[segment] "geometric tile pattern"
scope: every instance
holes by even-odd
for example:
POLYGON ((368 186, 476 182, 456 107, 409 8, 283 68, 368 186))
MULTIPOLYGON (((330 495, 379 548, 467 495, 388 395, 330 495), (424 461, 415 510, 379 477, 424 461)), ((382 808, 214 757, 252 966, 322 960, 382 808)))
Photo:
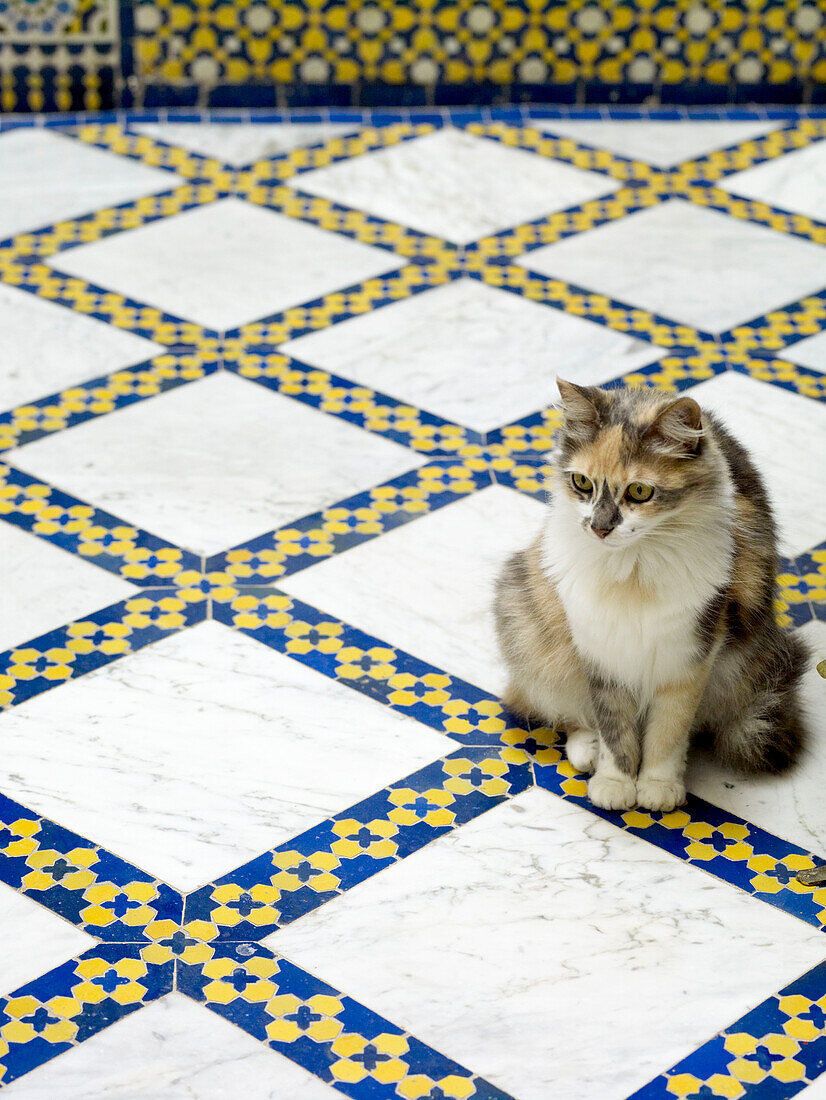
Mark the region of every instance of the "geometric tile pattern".
MULTIPOLYGON (((0 242, 0 279, 11 287, 162 345, 163 354, 2 413, 3 451, 28 443, 139 402, 225 370, 410 450, 410 470, 206 559, 7 464, 0 467, 0 519, 134 585, 134 595, 0 653, 0 707, 11 707, 209 618, 445 736, 445 755, 187 895, 16 801, 0 798, 0 877, 13 888, 96 938, 100 943, 0 999, 0 1061, 6 1083, 85 1041, 110 1024, 176 989, 351 1097, 507 1097, 500 1089, 259 942, 280 929, 488 810, 536 786, 741 892, 820 931, 826 930, 826 888, 802 886, 795 874, 820 862, 816 855, 697 797, 670 814, 601 811, 586 801, 584 777, 570 767, 554 730, 527 730, 492 694, 274 586, 285 577, 495 484, 542 500, 542 464, 559 420, 551 405, 482 432, 293 358, 280 348, 286 342, 465 277, 650 344, 653 362, 605 381, 679 391, 728 372, 749 376, 803 404, 826 401, 826 374, 783 358, 783 350, 826 329, 826 290, 821 288, 723 332, 710 333, 531 269, 531 251, 675 198, 822 247, 826 224, 719 188, 726 177, 826 137, 826 121, 798 118, 768 134, 665 170, 507 120, 453 118, 476 137, 605 177, 607 196, 459 245, 301 191, 301 173, 418 138, 438 125, 411 117, 237 167, 105 121, 66 127, 64 137, 152 167, 170 169, 184 181, 156 194, 34 229, 0 242), (222 332, 61 271, 60 254, 231 197, 388 253, 388 271, 222 332)), ((824 1072, 826 973, 821 965, 780 991, 637 1093, 641 1097, 791 1097, 824 1072)), ((826 618, 826 542, 782 561, 776 615, 786 628, 826 618)))
POLYGON ((278 8, 256 7, 256 17, 246 18, 246 8, 228 10, 215 0, 200 4, 175 4, 168 0, 141 0, 136 6, 136 69, 147 82, 187 89, 192 85, 272 84, 384 85, 390 95, 403 85, 497 85, 553 88, 558 98, 579 88, 620 88, 619 102, 639 101, 641 93, 654 89, 666 99, 686 83, 724 94, 738 84, 751 93, 757 87, 770 103, 787 87, 824 79, 823 12, 813 3, 795 9, 767 0, 727 4, 724 14, 713 5, 685 3, 654 7, 636 0, 553 6, 522 4, 506 0, 480 5, 449 0, 434 7, 420 1, 399 6, 370 5, 365 12, 303 3, 292 6, 290 20, 278 19, 278 8))
POLYGON ((722 12, 714 5, 685 3, 654 7, 639 0, 580 2, 570 5, 530 5, 504 0, 481 4, 444 0, 436 6, 416 0, 408 5, 355 7, 293 3, 286 18, 278 4, 224 5, 217 1, 174 3, 170 0, 138 0, 121 6, 111 0, 0 0, 0 61, 3 110, 93 110, 117 105, 234 104, 239 106, 344 102, 487 102, 507 95, 544 102, 548 95, 565 102, 629 102, 658 97, 667 102, 802 102, 821 89, 826 71, 823 14, 818 4, 784 5, 775 0, 736 0, 722 12))

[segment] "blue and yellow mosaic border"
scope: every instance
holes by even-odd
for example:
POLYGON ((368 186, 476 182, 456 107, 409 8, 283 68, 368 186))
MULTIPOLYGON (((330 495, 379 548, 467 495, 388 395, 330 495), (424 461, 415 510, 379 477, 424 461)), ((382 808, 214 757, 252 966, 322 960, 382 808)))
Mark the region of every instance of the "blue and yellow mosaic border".
MULTIPOLYGON (((3 463, 0 518, 135 584, 135 595, 0 654, 0 706, 11 706, 211 618, 445 735, 446 756, 187 896, 9 799, 0 800, 0 878, 97 938, 101 944, 0 1001, 0 1060, 8 1082, 176 987, 352 1097, 506 1097, 504 1093, 260 945, 260 939, 534 783, 760 900, 823 930, 826 926, 826 890, 801 886, 794 875, 820 858, 696 798, 675 814, 605 813, 586 803, 584 778, 570 767, 554 731, 526 729, 490 694, 278 590, 279 579, 495 484, 543 499, 542 461, 559 419, 546 408, 483 435, 284 355, 278 346, 287 340, 461 277, 475 278, 649 342, 655 362, 613 382, 679 391, 730 369, 816 400, 826 399, 824 375, 782 359, 785 347, 826 328, 824 296, 813 295, 724 333, 708 334, 529 271, 511 260, 538 246, 673 195, 821 243, 825 226, 738 199, 715 186, 725 175, 826 137, 826 120, 790 115, 773 135, 662 170, 540 134, 524 112, 349 119, 360 133, 240 169, 129 132, 129 119, 75 120, 64 130, 74 139, 175 171, 185 182, 167 193, 0 242, 0 276, 6 283, 155 340, 166 350, 150 360, 0 414, 0 448, 14 461, 13 448, 225 370, 410 448, 411 471, 206 560, 3 463), (221 334, 64 276, 44 262, 72 244, 100 238, 232 194, 395 252, 401 265, 390 274, 221 334), (449 121, 482 136, 604 173, 622 185, 612 196, 462 247, 331 204, 309 204, 299 190, 301 171, 414 137, 449 121)), ((639 1098, 792 1096, 826 1068, 822 1035, 826 979, 820 966, 640 1091, 639 1098)), ((826 544, 779 565, 777 615, 788 627, 826 616, 826 544)))

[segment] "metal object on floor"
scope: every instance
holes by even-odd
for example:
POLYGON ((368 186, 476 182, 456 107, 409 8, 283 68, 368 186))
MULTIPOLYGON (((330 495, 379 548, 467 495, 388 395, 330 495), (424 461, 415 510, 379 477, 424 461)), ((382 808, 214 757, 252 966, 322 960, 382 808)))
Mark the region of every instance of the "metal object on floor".
POLYGON ((804 885, 813 886, 826 885, 826 864, 799 871, 797 875, 797 880, 804 885))

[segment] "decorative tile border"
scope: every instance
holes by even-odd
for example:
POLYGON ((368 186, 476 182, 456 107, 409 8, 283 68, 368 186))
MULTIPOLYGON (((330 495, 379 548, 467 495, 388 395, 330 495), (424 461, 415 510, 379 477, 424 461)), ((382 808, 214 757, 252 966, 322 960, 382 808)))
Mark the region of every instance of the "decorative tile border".
POLYGON ((424 1100, 440 1097, 444 1100, 514 1100, 508 1094, 473 1074, 357 1002, 257 943, 217 944, 212 957, 198 966, 178 963, 178 989, 354 1100, 424 1100))
POLYGON ((97 1034, 110 1025, 170 992, 173 984, 173 964, 151 965, 142 958, 141 948, 135 945, 115 944, 96 946, 0 999, 0 1084, 5 1085, 97 1034))
POLYGON ((160 921, 181 922, 183 903, 178 892, 89 841, 0 794, 0 880, 101 941, 147 943, 152 941, 151 929, 160 921))
POLYGON ((4 0, 0 5, 0 111, 63 111, 109 107, 114 103, 125 57, 131 54, 131 45, 122 41, 119 3, 115 0, 75 0, 71 3, 46 3, 34 4, 4 0))
POLYGON ((528 789, 533 783, 528 755, 506 749, 473 746, 461 749, 425 767, 216 880, 186 897, 184 921, 210 927, 217 940, 260 940, 362 882, 503 801, 528 789))
POLYGON ((293 521, 274 531, 260 535, 230 550, 214 555, 205 562, 206 577, 215 585, 265 585, 312 565, 324 558, 342 552, 482 489, 492 482, 484 459, 440 460, 416 468, 381 485, 368 489, 323 510, 293 521))
POLYGON ((490 101, 511 91, 514 98, 551 96, 564 102, 620 100, 634 103, 655 95, 663 100, 716 101, 757 97, 769 102, 803 99, 803 89, 824 78, 823 20, 800 18, 774 0, 729 6, 723 19, 717 9, 681 4, 654 11, 636 0, 617 6, 609 2, 540 9, 498 0, 480 10, 456 0, 432 8, 421 2, 370 12, 296 4, 288 27, 267 7, 254 25, 238 10, 228 12, 215 0, 200 6, 173 4, 171 0, 135 0, 134 56, 137 87, 150 102, 205 102, 275 105, 277 92, 296 103, 351 103, 357 90, 379 102, 490 101))
MULTIPOLYGON (((716 337, 512 265, 510 257, 673 194, 818 241, 822 226, 716 190, 710 182, 826 135, 826 122, 790 118, 786 129, 664 172, 540 133, 516 110, 495 126, 475 112, 454 119, 483 136, 610 175, 624 183, 616 195, 485 239, 465 249, 305 196, 282 182, 316 166, 413 138, 447 119, 377 121, 372 129, 237 170, 124 130, 123 120, 79 125, 76 138, 178 173, 187 181, 173 191, 0 243, 0 275, 4 281, 168 345, 169 353, 0 415, 0 440, 7 450, 224 368, 408 447, 426 465, 207 561, 3 465, 0 511, 4 519, 141 586, 134 596, 0 655, 0 687, 5 705, 14 704, 211 617, 446 735, 450 754, 186 897, 100 848, 8 799, 0 800, 0 873, 4 881, 105 942, 0 1002, 0 1059, 9 1081, 172 988, 173 967, 181 989, 353 1097, 446 1095, 504 1099, 501 1092, 254 942, 535 782, 700 869, 820 929, 826 924, 826 891, 798 885, 796 871, 815 864, 811 854, 696 798, 675 814, 607 814, 586 803, 584 778, 571 770, 552 731, 526 730, 489 694, 273 588, 273 581, 495 483, 543 499, 541 455, 550 446, 559 415, 549 408, 483 435, 282 355, 279 343, 466 275, 668 348, 668 355, 610 384, 652 385, 675 393, 725 370, 737 370, 818 401, 826 398, 826 376, 773 357, 791 344, 826 327, 823 295, 811 296, 716 337), (56 272, 42 261, 65 247, 162 218, 232 193, 411 259, 392 273, 252 323, 224 336, 56 272)), ((810 1036, 826 993, 822 967, 775 997, 776 1015, 745 1018, 640 1093, 644 1097, 677 1096, 791 1096, 825 1068, 826 1054, 810 1036)), ((776 613, 785 626, 826 617, 826 550, 821 547, 781 565, 776 613)))
POLYGON ((157 641, 204 620, 207 616, 207 598, 199 589, 177 590, 173 588, 141 589, 132 596, 19 645, 0 654, 0 710, 17 705, 66 681, 86 674, 157 641))
POLYGON ((702 1100, 785 1100, 796 1095, 826 1070, 826 963, 821 963, 734 1023, 669 1070, 633 1094, 628 1100, 702 1100))
POLYGON ((78 499, 11 466, 0 464, 0 518, 137 585, 149 587, 180 582, 182 588, 201 580, 201 559, 195 555, 78 499))
POLYGON ((214 373, 220 364, 214 359, 210 360, 194 354, 166 354, 136 365, 122 369, 17 407, 0 415, 0 451, 8 450, 167 391, 214 373))

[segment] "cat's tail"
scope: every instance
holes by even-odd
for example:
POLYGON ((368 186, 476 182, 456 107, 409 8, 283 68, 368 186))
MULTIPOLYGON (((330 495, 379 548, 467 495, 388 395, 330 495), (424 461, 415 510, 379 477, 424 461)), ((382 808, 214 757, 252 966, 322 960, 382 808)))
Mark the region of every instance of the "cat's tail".
POLYGON ((762 669, 761 684, 755 691, 748 706, 714 731, 714 753, 723 763, 745 773, 781 773, 796 765, 806 746, 806 725, 799 697, 799 681, 806 669, 810 653, 801 639, 792 633, 778 632, 768 666, 762 669))

